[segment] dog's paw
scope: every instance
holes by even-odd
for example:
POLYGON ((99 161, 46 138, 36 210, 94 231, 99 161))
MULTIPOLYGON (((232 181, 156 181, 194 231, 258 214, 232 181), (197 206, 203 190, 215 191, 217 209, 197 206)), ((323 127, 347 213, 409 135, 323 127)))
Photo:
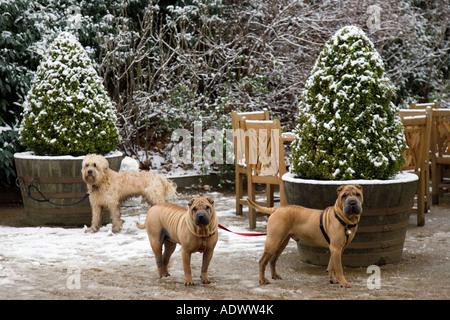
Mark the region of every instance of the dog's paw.
POLYGON ((202 280, 202 284, 209 284, 212 282, 207 278, 209 277, 202 277, 201 282, 202 280))
POLYGON ((330 275, 330 279, 329 283, 332 284, 339 284, 339 282, 337 278, 335 277, 334 273, 331 273, 330 275))
POLYGON ((276 273, 272 275, 272 279, 277 280, 282 280, 282 277, 278 274, 276 273))
POLYGON ((113 226, 112 228, 112 232, 114 233, 118 233, 122 230, 122 226, 121 225, 119 226, 113 226))
POLYGON ((170 274, 167 269, 168 268, 159 268, 158 271, 158 275, 160 279, 164 277, 169 277, 170 275, 170 274))
POLYGON ((259 280, 260 284, 265 284, 263 285, 267 284, 270 284, 270 282, 267 278, 263 278, 259 280))
POLYGON ((96 228, 91 227, 87 229, 83 232, 88 233, 95 233, 99 230, 96 228))
POLYGON ((187 286, 194 286, 194 284, 191 280, 191 282, 185 282, 184 285, 187 286))

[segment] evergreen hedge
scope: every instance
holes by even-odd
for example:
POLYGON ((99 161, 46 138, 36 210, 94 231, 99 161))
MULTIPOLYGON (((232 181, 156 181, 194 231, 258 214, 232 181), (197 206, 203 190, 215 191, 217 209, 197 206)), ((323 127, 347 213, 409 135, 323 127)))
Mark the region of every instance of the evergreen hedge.
POLYGON ((23 119, 20 130, 20 137, 21 143, 39 155, 70 155, 77 156, 90 153, 105 154, 116 149, 119 143, 119 136, 117 126, 116 111, 89 57, 81 45, 73 35, 67 32, 61 32, 44 53, 28 94, 24 103, 23 119))
POLYGON ((399 172, 404 161, 403 154, 404 147, 403 126, 397 113, 398 109, 391 101, 395 89, 386 75, 383 62, 373 44, 359 27, 349 26, 339 30, 328 41, 319 56, 306 83, 298 109, 298 114, 294 131, 297 139, 292 146, 291 162, 293 174, 303 178, 339 180, 356 179, 387 179, 399 172))

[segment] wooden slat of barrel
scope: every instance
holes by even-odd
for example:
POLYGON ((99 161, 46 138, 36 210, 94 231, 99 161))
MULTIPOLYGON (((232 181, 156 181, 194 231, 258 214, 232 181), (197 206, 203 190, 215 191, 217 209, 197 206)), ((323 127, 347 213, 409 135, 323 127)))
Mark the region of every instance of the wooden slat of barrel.
MULTIPOLYGON (((404 178, 401 182, 384 180, 372 182, 368 180, 358 182, 362 185, 364 197, 363 211, 356 235, 345 250, 342 256, 342 262, 344 266, 357 267, 368 266, 374 264, 380 265, 388 263, 394 263, 401 260, 403 246, 409 221, 409 217, 414 197, 417 187, 417 177, 411 173, 411 177, 404 178)), ((348 181, 326 183, 325 181, 316 182, 305 179, 296 179, 295 183, 283 179, 288 203, 321 210, 335 203, 337 195, 336 190, 340 184, 353 184, 348 181)), ((309 263, 327 266, 330 256, 327 248, 322 248, 300 240, 298 246, 301 260, 309 263)))
MULTIPOLYGON (((406 235, 406 229, 409 223, 410 206, 401 206, 396 208, 385 209, 367 210, 368 214, 367 219, 361 220, 363 225, 359 226, 353 241, 346 248, 342 256, 342 264, 349 267, 357 267, 366 266, 374 264, 379 265, 398 262, 401 258, 403 245, 406 235)), ((297 243, 300 250, 301 260, 314 264, 327 265, 330 257, 329 250, 301 240, 297 243)))
MULTIPOLYGON (((87 188, 81 176, 82 157, 70 159, 39 159, 33 158, 29 159, 28 158, 15 158, 16 167, 22 195, 25 211, 27 214, 26 223, 32 226, 46 225, 57 226, 69 226, 78 227, 91 224, 91 208, 88 198, 78 203, 87 194, 87 188), (30 190, 31 197, 28 196, 28 185, 34 185, 30 190), (37 201, 38 200, 49 199, 52 203, 37 201)), ((122 156, 107 157, 110 164, 110 168, 117 171, 119 169, 122 156)), ((110 220, 109 214, 104 214, 102 222, 107 224, 110 220)))

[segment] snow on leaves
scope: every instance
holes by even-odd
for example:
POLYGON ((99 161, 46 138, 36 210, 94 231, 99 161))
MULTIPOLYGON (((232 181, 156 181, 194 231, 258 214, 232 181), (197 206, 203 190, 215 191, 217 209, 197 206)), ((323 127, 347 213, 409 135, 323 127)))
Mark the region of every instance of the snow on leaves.
POLYGON ((74 36, 66 32, 62 32, 49 47, 43 56, 24 104, 24 119, 22 123, 20 133, 22 143, 37 154, 46 155, 79 155, 89 153, 100 153, 104 154, 115 149, 119 142, 116 112, 109 97, 86 52, 74 36))
POLYGON ((402 151, 404 146, 401 122, 397 114, 397 109, 391 101, 394 88, 385 74, 383 61, 370 40, 359 27, 349 26, 341 29, 326 43, 316 62, 302 94, 295 133, 298 138, 293 144, 292 155, 292 172, 299 176, 306 178, 342 180, 347 179, 386 179, 394 175, 400 170, 403 160, 402 151))

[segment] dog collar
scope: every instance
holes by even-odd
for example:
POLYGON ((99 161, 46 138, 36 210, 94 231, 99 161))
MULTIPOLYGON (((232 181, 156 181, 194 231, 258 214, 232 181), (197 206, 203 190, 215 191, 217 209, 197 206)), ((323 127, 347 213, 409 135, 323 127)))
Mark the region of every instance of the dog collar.
POLYGON ((352 232, 353 231, 349 229, 356 227, 359 224, 348 224, 345 222, 338 216, 336 212, 334 212, 334 214, 337 220, 344 226, 347 240, 348 240, 349 234, 350 236, 352 232))
POLYGON ((202 243, 198 250, 197 251, 197 252, 202 253, 205 251, 206 245, 206 241, 216 233, 215 231, 214 233, 213 233, 206 237, 202 237, 202 243))
MULTIPOLYGON (((350 225, 345 222, 338 216, 336 212, 334 212, 334 214, 336 218, 344 227, 346 236, 346 240, 348 241, 348 236, 352 234, 352 230, 349 230, 357 226, 357 224, 350 224, 350 225)), ((323 226, 323 217, 324 211, 322 211, 320 217, 319 226, 322 233, 324 237, 328 244, 330 244, 330 240, 323 226)))

